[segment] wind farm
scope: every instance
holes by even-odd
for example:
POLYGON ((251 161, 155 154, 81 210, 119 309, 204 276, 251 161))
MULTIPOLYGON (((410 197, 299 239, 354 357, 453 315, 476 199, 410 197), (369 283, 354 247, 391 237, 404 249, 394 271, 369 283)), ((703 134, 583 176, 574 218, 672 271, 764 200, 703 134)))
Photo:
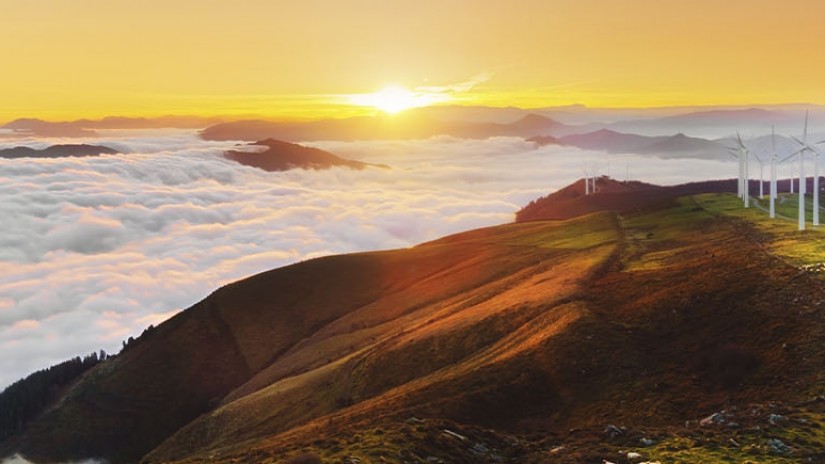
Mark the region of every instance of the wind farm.
MULTIPOLYGON (((806 111, 800 138, 791 134, 789 138, 795 142, 796 150, 780 159, 777 151, 775 128, 771 128, 769 152, 763 151, 762 156, 770 159, 769 205, 766 211, 771 219, 777 218, 776 203, 783 203, 795 196, 797 204, 796 216, 799 231, 805 230, 807 226, 806 216, 808 212, 806 202, 809 180, 812 187, 810 194, 812 204, 810 210, 812 227, 820 226, 820 196, 819 159, 821 152, 817 146, 823 144, 825 140, 810 144, 808 140, 809 115, 806 111), (794 183, 793 168, 789 169, 791 174, 787 180, 788 190, 787 194, 781 195, 777 188, 777 173, 779 166, 787 163, 791 167, 794 160, 798 163, 798 179, 796 193, 794 191, 794 183), (806 153, 810 153, 810 161, 813 165, 813 176, 810 180, 805 175, 806 153)), ((751 177, 749 171, 749 160, 752 156, 759 165, 759 178, 757 184, 759 190, 758 199, 764 201, 764 169, 765 163, 762 157, 751 149, 737 131, 735 135, 736 148, 729 148, 729 152, 738 159, 737 194, 742 201, 744 208, 749 208, 752 199, 751 190, 751 177)), ((781 218, 788 219, 787 209, 781 218)))

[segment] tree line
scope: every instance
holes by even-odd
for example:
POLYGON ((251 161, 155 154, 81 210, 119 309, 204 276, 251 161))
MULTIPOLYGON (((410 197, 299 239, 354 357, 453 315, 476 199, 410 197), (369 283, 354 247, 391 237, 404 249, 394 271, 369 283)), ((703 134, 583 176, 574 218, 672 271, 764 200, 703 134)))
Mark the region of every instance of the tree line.
POLYGON ((102 349, 99 353, 95 352, 83 357, 76 357, 45 369, 40 370, 12 384, 0 393, 0 441, 20 431, 52 403, 59 398, 61 391, 84 373, 96 365, 110 357, 102 349))

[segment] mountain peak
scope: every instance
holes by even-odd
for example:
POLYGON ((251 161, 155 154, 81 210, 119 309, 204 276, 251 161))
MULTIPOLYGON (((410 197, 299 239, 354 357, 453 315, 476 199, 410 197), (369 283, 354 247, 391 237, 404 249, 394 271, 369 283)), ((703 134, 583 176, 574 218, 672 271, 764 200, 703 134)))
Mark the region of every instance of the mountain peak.
POLYGON ((341 166, 359 170, 371 165, 343 158, 326 151, 317 148, 305 146, 272 138, 268 138, 249 144, 251 146, 264 146, 269 148, 262 152, 229 151, 224 154, 226 158, 248 166, 254 167, 268 171, 283 171, 297 168, 318 170, 341 166))
POLYGON ((554 126, 560 124, 553 119, 539 114, 534 113, 530 113, 516 120, 513 125, 524 127, 549 127, 554 126))

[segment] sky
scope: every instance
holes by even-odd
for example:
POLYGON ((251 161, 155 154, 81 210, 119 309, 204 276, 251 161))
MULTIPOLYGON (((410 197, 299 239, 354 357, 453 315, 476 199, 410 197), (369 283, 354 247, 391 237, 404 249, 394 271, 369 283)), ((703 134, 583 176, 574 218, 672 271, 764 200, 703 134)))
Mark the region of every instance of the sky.
POLYGON ((368 113, 374 109, 353 104, 350 96, 371 93, 390 85, 440 95, 439 103, 532 107, 578 104, 602 107, 790 103, 825 103, 825 60, 819 59, 824 41, 825 2, 817 0, 620 0, 450 0, 428 1, 382 0, 312 0, 290 1, 250 0, 1 0, 0 5, 0 122, 26 116, 57 120, 111 115, 148 116, 167 114, 252 115, 283 119, 315 119, 368 113))

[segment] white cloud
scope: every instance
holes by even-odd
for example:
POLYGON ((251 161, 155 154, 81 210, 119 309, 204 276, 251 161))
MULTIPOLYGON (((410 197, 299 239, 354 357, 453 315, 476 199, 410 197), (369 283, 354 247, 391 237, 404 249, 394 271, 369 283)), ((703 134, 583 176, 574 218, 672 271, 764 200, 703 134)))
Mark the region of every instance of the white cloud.
MULTIPOLYGON (((226 161, 220 154, 235 145, 231 142, 207 142, 180 131, 119 133, 87 142, 111 146, 127 154, 85 158, 0 160, 0 360, 0 386, 67 358, 101 349, 115 353, 123 340, 191 305, 221 285, 258 272, 301 260, 336 253, 404 247, 459 231, 511 221, 517 208, 580 177, 584 161, 601 159, 606 155, 559 147, 538 148, 517 138, 462 140, 446 137, 412 141, 320 142, 311 144, 352 159, 389 164, 392 169, 267 172, 226 161)), ((611 156, 613 168, 623 174, 627 161, 632 175, 652 182, 669 183, 732 175, 732 163, 611 156)), ((42 146, 58 141, 27 141, 42 146)), ((12 141, 3 141, 0 148, 16 144, 12 141)))

